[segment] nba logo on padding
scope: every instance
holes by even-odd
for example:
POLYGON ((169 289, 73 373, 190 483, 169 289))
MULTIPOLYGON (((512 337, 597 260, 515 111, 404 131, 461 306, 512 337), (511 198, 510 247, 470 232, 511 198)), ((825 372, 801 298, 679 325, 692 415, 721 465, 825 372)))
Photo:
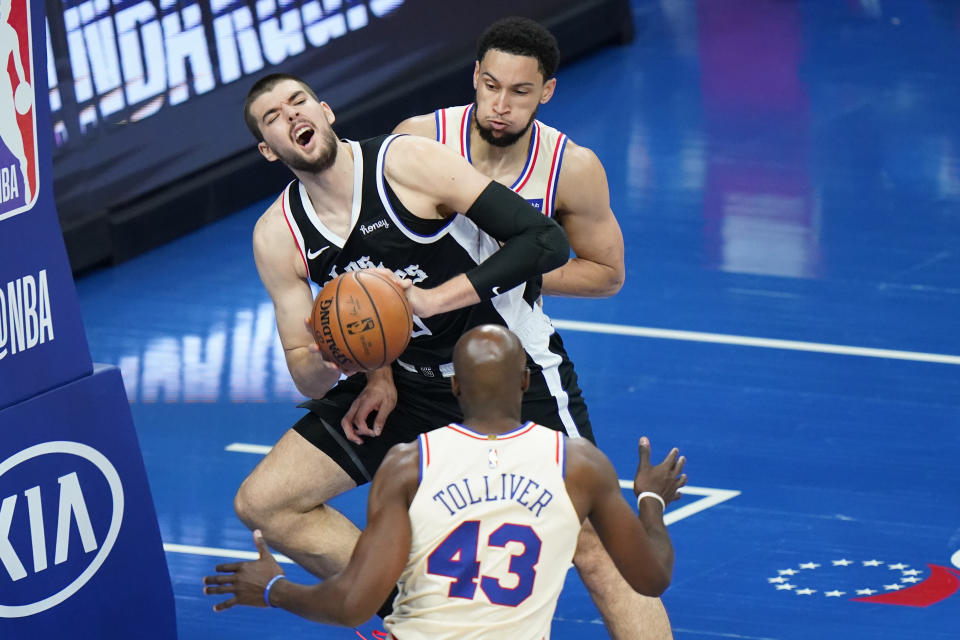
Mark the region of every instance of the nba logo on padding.
POLYGON ((29 8, 26 0, 0 0, 0 100, 0 221, 30 209, 36 201, 39 181, 37 150, 36 101, 29 8))

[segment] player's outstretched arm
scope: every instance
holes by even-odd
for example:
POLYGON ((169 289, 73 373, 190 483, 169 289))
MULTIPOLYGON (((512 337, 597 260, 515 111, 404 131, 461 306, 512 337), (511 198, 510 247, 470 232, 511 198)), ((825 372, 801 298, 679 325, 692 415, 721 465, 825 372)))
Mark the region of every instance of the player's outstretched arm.
POLYGON ((470 271, 430 290, 414 290, 411 299, 416 314, 425 317, 488 299, 566 263, 569 256, 569 244, 560 226, 544 216, 514 192, 482 175, 458 154, 438 143, 421 137, 403 136, 393 141, 385 161, 385 174, 400 199, 411 212, 421 217, 444 217, 460 211, 487 234, 502 243, 502 247, 470 271))
POLYGON ((303 260, 286 226, 278 198, 257 222, 253 236, 253 247, 255 262, 262 281, 273 302, 279 336, 283 347, 288 368, 299 391, 307 397, 320 398, 338 381, 341 371, 335 364, 323 358, 306 323, 312 311, 313 298, 303 260))
POLYGON ((608 297, 618 293, 625 279, 624 246, 622 232, 611 208, 608 183, 603 166, 591 150, 568 141, 559 178, 555 217, 567 234, 574 256, 562 267, 543 276, 543 293, 548 295, 582 297, 608 297))
MULTIPOLYGON (((623 498, 613 466, 602 452, 586 440, 577 439, 567 441, 566 484, 573 503, 582 518, 589 517, 601 541, 620 572, 634 590, 646 596, 659 596, 671 583, 673 565, 673 548, 664 522, 660 503, 653 499, 641 500, 639 518, 623 498)), ((650 491, 663 496, 666 502, 677 499, 679 487, 686 483, 686 476, 680 474, 685 459, 678 458, 676 450, 672 451, 664 462, 654 467, 650 466, 648 444, 645 459, 641 444, 641 460, 635 480, 635 490, 639 481, 642 485, 642 491, 650 491)))
POLYGON ((347 567, 332 578, 312 586, 294 583, 283 578, 274 580, 267 595, 264 590, 272 578, 284 574, 257 533, 254 538, 261 557, 257 561, 220 565, 215 568, 220 574, 204 577, 204 593, 210 595, 232 595, 230 599, 218 603, 213 607, 218 612, 238 605, 278 607, 315 622, 353 627, 370 619, 391 593, 406 564, 409 553, 411 534, 408 508, 417 487, 419 458, 417 444, 396 445, 391 449, 373 480, 369 496, 367 526, 361 534, 347 567))

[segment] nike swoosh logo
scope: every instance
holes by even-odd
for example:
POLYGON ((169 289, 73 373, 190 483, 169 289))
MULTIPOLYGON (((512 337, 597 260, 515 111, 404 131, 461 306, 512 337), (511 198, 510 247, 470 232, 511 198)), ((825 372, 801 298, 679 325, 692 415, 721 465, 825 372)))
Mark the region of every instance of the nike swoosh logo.
POLYGON ((494 296, 496 296, 500 295, 499 286, 496 286, 492 288, 492 292, 494 296))
POLYGON ((313 260, 330 247, 328 245, 314 252, 308 250, 307 255, 308 260, 313 260))

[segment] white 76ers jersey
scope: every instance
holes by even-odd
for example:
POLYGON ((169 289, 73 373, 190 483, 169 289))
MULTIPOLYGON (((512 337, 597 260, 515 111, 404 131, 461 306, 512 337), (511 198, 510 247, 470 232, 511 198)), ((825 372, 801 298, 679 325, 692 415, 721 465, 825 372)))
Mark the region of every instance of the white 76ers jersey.
MULTIPOLYGON (((531 137, 525 165, 512 184, 507 185, 548 217, 554 216, 556 190, 566 144, 568 139, 565 134, 535 119, 531 127, 531 137)), ((437 141, 455 150, 472 163, 470 148, 470 133, 475 105, 470 105, 439 109, 435 112, 437 141)))
POLYGON ((420 485, 410 507, 412 542, 408 563, 398 583, 399 593, 385 627, 399 640, 458 640, 504 638, 512 640, 538 640, 549 638, 551 620, 574 553, 581 524, 564 485, 565 435, 530 422, 509 433, 491 437, 455 424, 420 435, 420 485))

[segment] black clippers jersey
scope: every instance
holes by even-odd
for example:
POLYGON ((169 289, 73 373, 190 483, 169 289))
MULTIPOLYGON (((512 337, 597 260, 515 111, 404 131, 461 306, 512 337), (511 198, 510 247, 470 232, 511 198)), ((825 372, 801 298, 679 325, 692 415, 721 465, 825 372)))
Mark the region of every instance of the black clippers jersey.
MULTIPOLYGON (((330 231, 318 217, 303 186, 297 180, 289 184, 282 196, 283 211, 306 265, 311 280, 321 286, 344 272, 373 267, 385 268, 423 288, 431 288, 476 266, 499 248, 497 241, 479 229, 473 221, 459 214, 447 220, 425 220, 412 215, 399 201, 384 178, 383 164, 387 149, 396 136, 381 136, 358 142, 349 140, 354 158, 354 193, 350 232, 345 239, 330 231)), ((480 304, 422 319, 414 317, 414 329, 410 344, 397 361, 398 366, 427 375, 452 375, 452 354, 455 341, 468 329, 483 323, 494 323, 507 326, 519 336, 535 366, 544 364, 537 356, 549 357, 548 342, 553 329, 540 308, 523 300, 524 285, 520 285, 480 304)))

